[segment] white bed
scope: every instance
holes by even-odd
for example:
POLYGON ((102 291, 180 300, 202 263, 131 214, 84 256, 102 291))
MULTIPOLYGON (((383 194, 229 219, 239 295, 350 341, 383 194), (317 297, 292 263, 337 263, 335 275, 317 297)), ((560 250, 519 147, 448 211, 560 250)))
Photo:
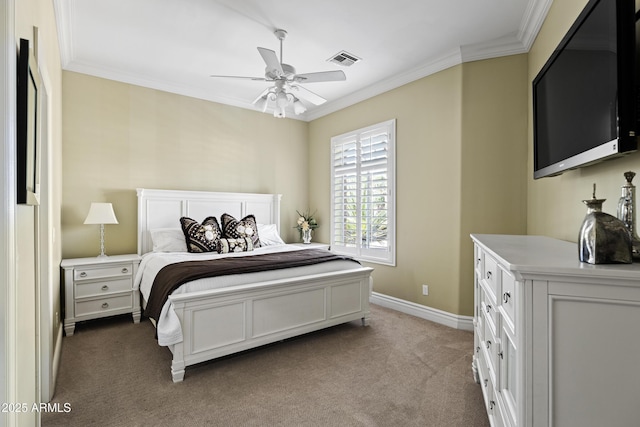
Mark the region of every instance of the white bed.
MULTIPOLYGON (((171 371, 174 382, 183 381, 186 366, 361 318, 363 325, 368 325, 372 269, 350 261, 331 261, 326 263, 308 266, 198 280, 185 284, 171 294, 156 325, 160 345, 167 345, 173 353, 171 371)), ((138 189, 138 253, 143 256, 136 282, 140 287, 143 301, 145 305, 154 274, 167 263, 195 258, 214 258, 230 255, 153 252, 151 230, 179 227, 179 217, 187 216, 199 221, 209 216, 219 217, 225 212, 239 219, 252 213, 259 224, 274 224, 278 231, 280 226, 280 195, 260 194, 138 189)), ((281 251, 304 250, 301 246, 287 245, 271 245, 232 257, 281 251)))

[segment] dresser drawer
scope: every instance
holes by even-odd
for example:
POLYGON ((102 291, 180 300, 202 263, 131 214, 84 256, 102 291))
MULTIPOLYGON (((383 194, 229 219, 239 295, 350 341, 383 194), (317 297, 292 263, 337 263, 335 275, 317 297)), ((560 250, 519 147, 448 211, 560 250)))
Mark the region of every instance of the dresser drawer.
POLYGON ((512 330, 515 328, 515 318, 516 312, 515 308, 516 294, 515 278, 507 272, 501 269, 501 285, 502 291, 500 304, 504 315, 508 321, 512 330))
POLYGON ((487 366, 488 367, 489 377, 494 383, 497 381, 497 374, 496 369, 498 366, 498 356, 499 344, 494 337, 487 337, 486 341, 483 342, 487 366))
POLYGON ((111 311, 125 310, 132 308, 132 297, 131 293, 104 298, 81 300, 76 301, 75 306, 75 316, 78 317, 88 315, 94 315, 97 313, 107 313, 111 311))
POLYGON ((498 296, 500 291, 499 286, 499 274, 497 262, 496 263, 495 259, 485 252, 482 252, 482 257, 481 280, 486 284, 489 290, 493 294, 494 298, 498 296))
POLYGON ((75 298, 80 298, 94 296, 106 295, 116 293, 127 292, 132 290, 132 277, 126 277, 120 279, 96 281, 97 282, 80 282, 75 284, 75 298))
POLYGON ((474 268, 477 274, 481 277, 482 257, 481 259, 482 250, 476 245, 474 245, 474 260, 475 258, 474 264, 474 268))
MULTIPOLYGON (((476 332, 479 341, 483 341, 485 336, 484 332, 485 326, 486 320, 485 322, 485 317, 482 312, 482 305, 478 304, 476 308, 477 311, 475 319, 476 324, 475 327, 476 332)), ((484 294, 482 287, 478 287, 478 297, 479 301, 482 301, 484 294)))
POLYGON ((480 302, 480 309, 485 318, 485 325, 490 328, 492 334, 496 335, 498 330, 498 326, 499 317, 498 308, 492 297, 486 292, 482 292, 483 299, 480 302))
POLYGON ((488 368, 490 377, 494 384, 496 383, 498 363, 499 343, 496 333, 488 326, 487 317, 485 316, 484 342, 483 340, 480 345, 484 354, 488 368))
POLYGON ((121 276, 132 276, 133 265, 129 263, 125 264, 122 264, 97 267, 77 268, 74 271, 74 280, 78 281, 121 276))

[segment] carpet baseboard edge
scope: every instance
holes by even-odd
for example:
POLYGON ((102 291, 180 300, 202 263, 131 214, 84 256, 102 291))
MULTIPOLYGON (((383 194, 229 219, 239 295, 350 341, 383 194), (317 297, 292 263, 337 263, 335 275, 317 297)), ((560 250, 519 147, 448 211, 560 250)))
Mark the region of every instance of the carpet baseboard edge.
POLYGON ((379 293, 373 292, 370 298, 370 302, 378 305, 441 324, 457 329, 471 331, 473 331, 473 317, 458 315, 441 310, 426 306, 379 293))

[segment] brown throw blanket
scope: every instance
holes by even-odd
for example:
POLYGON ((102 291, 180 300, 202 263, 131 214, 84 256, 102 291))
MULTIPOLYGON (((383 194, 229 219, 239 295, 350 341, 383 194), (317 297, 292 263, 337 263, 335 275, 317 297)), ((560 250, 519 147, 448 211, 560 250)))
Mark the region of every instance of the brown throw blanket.
POLYGON ((232 257, 209 260, 199 260, 179 262, 167 265, 160 270, 155 277, 144 314, 157 322, 163 306, 171 292, 183 284, 197 279, 234 274, 241 274, 304 266, 338 260, 347 260, 359 263, 356 259, 346 256, 338 255, 323 249, 309 249, 289 252, 270 253, 241 257, 232 257))

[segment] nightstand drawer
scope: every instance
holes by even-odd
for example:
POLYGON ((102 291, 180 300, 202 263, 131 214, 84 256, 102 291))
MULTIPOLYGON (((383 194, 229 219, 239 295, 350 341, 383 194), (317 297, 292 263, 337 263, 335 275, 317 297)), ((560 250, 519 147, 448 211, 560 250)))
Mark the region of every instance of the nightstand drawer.
POLYGON ((130 276, 126 278, 105 281, 89 282, 80 282, 75 285, 75 298, 80 298, 92 296, 97 296, 123 292, 127 292, 132 290, 132 280, 130 276))
POLYGON ((78 268, 74 270, 74 280, 85 280, 110 277, 125 276, 132 276, 133 267, 132 264, 120 264, 94 268, 78 268))
POLYGON ((126 294, 105 298, 76 301, 75 306, 75 316, 78 317, 86 315, 92 315, 98 313, 106 313, 110 311, 113 311, 132 308, 132 296, 130 292, 126 294))

